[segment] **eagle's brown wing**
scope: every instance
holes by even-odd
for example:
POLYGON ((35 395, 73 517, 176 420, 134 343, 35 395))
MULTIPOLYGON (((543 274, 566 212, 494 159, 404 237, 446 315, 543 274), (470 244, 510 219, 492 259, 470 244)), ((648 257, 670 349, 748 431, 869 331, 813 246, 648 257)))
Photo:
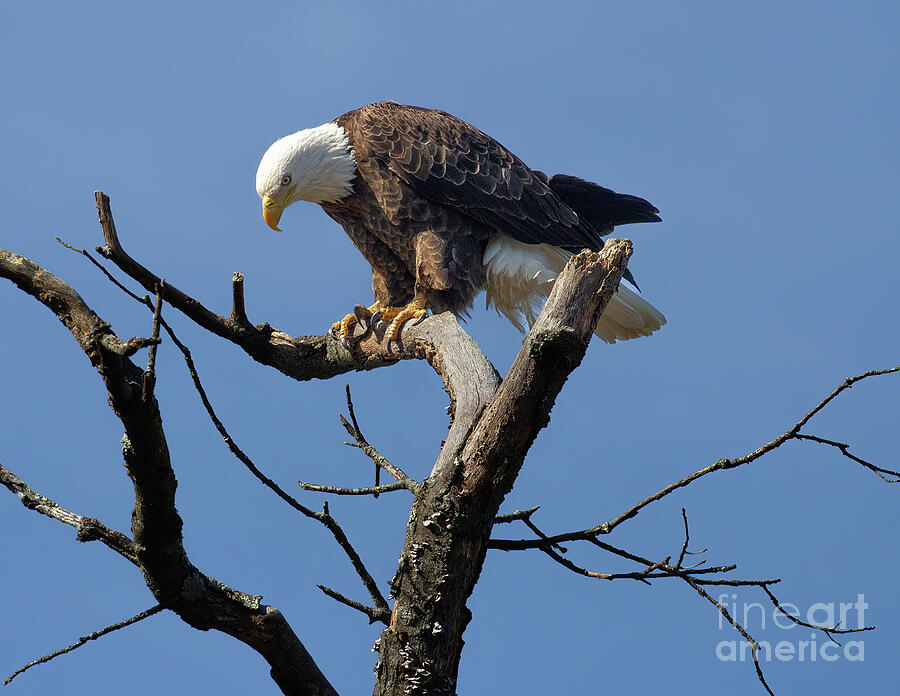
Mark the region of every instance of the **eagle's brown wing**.
POLYGON ((460 119, 441 111, 385 102, 365 106, 338 119, 347 129, 357 162, 375 158, 384 164, 419 195, 433 202, 451 207, 498 231, 527 243, 548 243, 559 247, 600 249, 603 245, 600 232, 581 218, 546 185, 546 177, 532 170, 497 141, 460 119))

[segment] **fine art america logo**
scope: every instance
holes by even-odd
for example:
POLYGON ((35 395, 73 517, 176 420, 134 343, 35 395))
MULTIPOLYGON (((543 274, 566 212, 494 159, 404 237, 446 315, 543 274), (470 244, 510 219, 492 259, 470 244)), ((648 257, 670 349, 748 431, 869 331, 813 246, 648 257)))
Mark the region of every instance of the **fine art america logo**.
MULTIPOLYGON (((751 633, 767 630, 770 626, 790 632, 781 640, 775 641, 759 640, 758 658, 760 662, 781 661, 813 662, 817 661, 834 662, 841 659, 854 662, 864 661, 864 640, 843 640, 839 643, 829 638, 827 633, 800 625, 776 608, 755 602, 738 605, 736 594, 723 594, 718 597, 718 602, 729 610, 730 615, 751 633)), ((804 615, 796 605, 788 603, 780 604, 783 610, 799 621, 812 626, 820 626, 827 630, 831 628, 865 630, 864 613, 869 607, 862 594, 858 594, 855 602, 821 602, 810 605, 804 615)), ((746 639, 721 640, 716 646, 716 655, 719 660, 727 662, 753 661, 753 647, 746 639)), ((732 627, 720 613, 718 623, 719 629, 733 631, 732 627)))

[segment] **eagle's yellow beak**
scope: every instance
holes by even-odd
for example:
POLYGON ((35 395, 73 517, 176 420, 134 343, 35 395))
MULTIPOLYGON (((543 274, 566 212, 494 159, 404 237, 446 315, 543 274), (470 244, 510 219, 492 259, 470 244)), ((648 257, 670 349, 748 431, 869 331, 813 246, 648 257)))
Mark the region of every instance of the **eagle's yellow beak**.
POLYGON ((278 225, 279 220, 283 213, 284 209, 284 202, 280 203, 271 197, 267 195, 262 198, 263 216, 266 223, 270 228, 276 231, 281 231, 278 225))

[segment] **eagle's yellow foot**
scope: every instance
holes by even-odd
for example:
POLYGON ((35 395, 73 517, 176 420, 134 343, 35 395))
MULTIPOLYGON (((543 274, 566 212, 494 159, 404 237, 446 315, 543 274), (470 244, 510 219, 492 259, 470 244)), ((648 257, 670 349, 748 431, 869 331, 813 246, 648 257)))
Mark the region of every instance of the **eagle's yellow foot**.
POLYGON ((397 343, 402 326, 407 322, 414 319, 421 321, 427 314, 427 301, 424 295, 416 294, 411 302, 404 307, 385 307, 378 310, 372 318, 373 323, 377 321, 391 322, 386 332, 386 348, 390 352, 392 344, 397 343))
POLYGON ((374 313, 380 310, 382 305, 376 303, 367 308, 361 305, 355 305, 353 312, 348 314, 341 320, 333 324, 330 330, 332 336, 340 340, 341 344, 345 349, 350 350, 350 342, 353 338, 354 327, 357 323, 363 326, 364 332, 368 330, 374 313))

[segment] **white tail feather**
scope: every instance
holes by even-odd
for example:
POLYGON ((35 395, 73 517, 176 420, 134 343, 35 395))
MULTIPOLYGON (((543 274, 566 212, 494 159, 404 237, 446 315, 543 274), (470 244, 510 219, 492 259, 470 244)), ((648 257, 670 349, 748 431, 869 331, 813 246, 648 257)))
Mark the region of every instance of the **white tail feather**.
MULTIPOLYGON (((556 278, 572 254, 560 248, 545 244, 525 244, 505 235, 494 235, 489 241, 484 257, 486 276, 486 302, 488 307, 493 305, 499 314, 504 314, 521 332, 534 323, 544 301, 549 295, 556 278)), ((621 284, 596 325, 594 333, 607 343, 650 335, 667 322, 663 314, 636 293, 621 284)))

